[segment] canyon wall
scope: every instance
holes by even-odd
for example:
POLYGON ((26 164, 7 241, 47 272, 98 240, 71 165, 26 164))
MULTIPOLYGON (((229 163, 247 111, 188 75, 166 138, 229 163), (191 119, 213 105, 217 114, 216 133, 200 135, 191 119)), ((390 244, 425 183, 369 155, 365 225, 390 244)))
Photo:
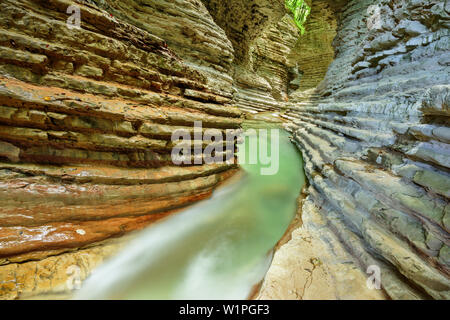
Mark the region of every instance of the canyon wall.
POLYGON ((242 112, 278 111, 287 122, 286 126, 303 155, 309 184, 300 203, 299 226, 292 234, 292 239, 278 248, 258 298, 299 299, 450 299, 449 199, 450 195, 449 63, 450 2, 434 0, 307 0, 312 10, 302 37, 281 0, 122 0, 3 0, 0 4, 0 238, 0 297, 9 299, 67 293, 68 279, 77 271, 83 280, 106 257, 116 252, 126 240, 114 238, 143 227, 191 203, 208 197, 219 183, 235 172, 235 164, 188 166, 176 166, 171 163, 172 133, 179 128, 191 131, 195 120, 202 120, 204 129, 239 130, 242 112), (75 13, 67 8, 75 4, 80 8, 81 28, 69 28, 67 21, 75 13), (372 290, 366 286, 367 277, 381 271, 381 290, 372 290))
MULTIPOLYGON (((305 160, 305 171, 310 184, 303 202, 302 215, 303 225, 292 234, 292 239, 277 252, 260 294, 260 298, 304 298, 351 299, 368 297, 360 289, 366 287, 366 279, 380 270, 381 290, 368 291, 372 298, 413 299, 450 299, 450 170, 450 130, 449 126, 450 78, 450 2, 433 0, 352 0, 340 8, 333 7, 337 20, 337 35, 333 42, 335 55, 323 81, 313 90, 296 92, 297 101, 286 103, 287 112, 283 115, 290 123, 288 127, 305 160), (309 252, 313 258, 305 260, 305 252, 309 252)), ((309 63, 308 70, 314 70, 314 61, 310 61, 308 53, 308 58, 298 65, 309 63)), ((322 70, 323 59, 319 57, 317 70, 322 70)), ((310 87, 308 80, 301 78, 306 87, 310 87)))
POLYGON ((337 29, 337 12, 342 6, 343 1, 313 0, 306 0, 307 4, 312 8, 310 15, 305 25, 307 32, 302 36, 292 17, 291 13, 284 7, 284 1, 248 1, 244 2, 231 0, 220 1, 208 0, 203 0, 215 21, 223 28, 233 44, 236 54, 233 62, 234 96, 234 104, 249 115, 263 111, 284 111, 284 102, 291 100, 299 101, 307 94, 308 98, 314 96, 314 92, 307 92, 306 89, 314 89, 323 80, 329 65, 334 57, 334 49, 331 44, 337 29))
POLYGON ((196 0, 176 1, 129 1, 3 0, 0 4, 0 196, 0 298, 24 298, 31 295, 63 292, 67 289, 66 280, 73 271, 67 270, 71 265, 85 277, 105 257, 115 251, 116 246, 104 241, 143 227, 177 209, 210 196, 213 188, 234 172, 235 164, 215 164, 192 166, 174 166, 170 156, 172 147, 171 134, 179 128, 192 132, 194 121, 203 120, 203 129, 213 129, 220 135, 227 129, 239 129, 241 112, 230 105, 232 94, 231 64, 233 59, 233 48, 224 31, 216 25, 201 2, 196 0), (80 29, 76 27, 77 8, 81 19, 80 29))
POLYGON ((218 25, 223 28, 233 45, 235 52, 235 58, 233 62, 234 97, 233 103, 242 110, 252 113, 262 111, 279 110, 281 101, 286 101, 290 72, 289 55, 299 37, 299 31, 284 5, 284 0, 252 0, 247 1, 225 0, 203 0, 211 15, 218 25))
POLYGON ((298 98, 296 94, 301 95, 310 89, 314 89, 324 78, 330 64, 334 58, 334 49, 331 44, 336 35, 337 29, 337 16, 336 9, 333 9, 328 1, 322 1, 315 0, 310 2, 311 10, 310 15, 305 24, 306 32, 298 38, 294 48, 290 51, 288 59, 290 65, 294 65, 300 76, 292 81, 295 86, 290 98, 298 98))

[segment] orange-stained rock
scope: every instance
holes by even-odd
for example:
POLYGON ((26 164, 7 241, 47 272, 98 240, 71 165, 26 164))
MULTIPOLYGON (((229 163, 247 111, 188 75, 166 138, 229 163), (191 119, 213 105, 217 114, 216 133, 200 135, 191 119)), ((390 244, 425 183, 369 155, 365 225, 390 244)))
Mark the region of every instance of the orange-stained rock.
MULTIPOLYGON (((67 251, 76 250, 141 228, 181 208, 210 196, 213 188, 235 172, 236 164, 219 164, 178 167, 171 162, 172 141, 170 136, 177 128, 192 132, 194 121, 201 121, 204 129, 214 129, 225 137, 225 130, 238 130, 241 123, 241 111, 230 105, 232 96, 232 79, 229 74, 233 57, 233 49, 224 32, 217 26, 199 1, 189 0, 175 4, 180 15, 175 17, 170 13, 175 3, 161 0, 159 5, 144 6, 137 1, 123 1, 120 7, 113 1, 104 1, 97 5, 83 1, 51 0, 5 0, 0 3, 0 291, 0 297, 17 298, 24 292, 44 293, 60 285, 65 276, 60 273, 58 256, 70 257, 67 251), (81 29, 68 28, 67 7, 78 4, 81 14, 81 29), (130 17, 129 10, 148 12, 130 17), (194 27, 196 32, 187 32, 188 27, 194 27), (171 29, 161 33, 161 26, 171 29), (38 274, 39 280, 28 280, 38 274), (43 259, 41 263, 26 261, 43 259)), ((85 268, 86 273, 102 259, 89 256, 90 266, 85 268)), ((84 254, 97 254, 93 248, 84 254)))

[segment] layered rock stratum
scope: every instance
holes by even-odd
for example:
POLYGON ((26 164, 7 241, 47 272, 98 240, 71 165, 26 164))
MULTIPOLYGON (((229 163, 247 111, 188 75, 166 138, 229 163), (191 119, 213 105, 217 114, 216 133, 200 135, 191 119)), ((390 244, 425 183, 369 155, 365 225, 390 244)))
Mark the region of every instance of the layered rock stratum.
POLYGON ((214 129, 220 133, 227 129, 239 129, 241 112, 230 105, 232 93, 231 63, 233 59, 233 48, 222 29, 216 25, 200 1, 115 1, 16 0, 0 2, 0 198, 0 296, 4 298, 24 298, 38 294, 58 293, 67 289, 68 267, 72 266, 84 277, 113 250, 114 245, 102 245, 105 240, 142 228, 176 210, 194 202, 209 197, 214 187, 234 172, 235 164, 214 164, 194 166, 175 166, 171 160, 171 134, 178 129, 192 131, 194 121, 201 119, 203 130, 214 129), (73 13, 73 4, 80 10, 80 29, 67 24, 73 13))
MULTIPOLYGON (((260 298, 293 298, 292 293, 300 287, 300 296, 306 298, 359 298, 350 292, 356 278, 344 270, 350 266, 365 273, 376 268, 381 272, 381 288, 387 296, 393 299, 448 299, 450 295, 449 260, 450 197, 449 94, 450 50, 449 27, 450 9, 448 1, 362 1, 349 1, 340 8, 333 7, 338 23, 333 44, 335 55, 323 81, 313 90, 296 92, 286 106, 284 117, 290 121, 288 127, 305 160, 305 171, 310 184, 302 211, 303 226, 293 233, 293 239, 277 253, 261 292, 260 298), (304 265, 307 271, 292 263, 292 256, 302 256, 302 251, 318 245, 324 246, 312 256, 322 262, 316 269, 308 260, 304 265), (320 273, 324 270, 336 290, 323 294, 320 273), (300 284, 288 281, 293 277, 299 279, 300 284)), ((313 32, 316 26, 313 12, 309 31, 313 32)), ((307 62, 310 55, 306 50, 307 62)))
POLYGON ((101 261, 121 248, 125 239, 112 238, 141 228, 179 208, 208 197, 215 186, 234 172, 236 165, 175 166, 170 162, 171 133, 178 128, 191 129, 195 120, 203 120, 203 127, 222 130, 239 128, 243 111, 249 119, 262 112, 258 119, 264 119, 268 112, 279 112, 303 156, 308 183, 301 199, 298 216, 289 232, 290 236, 277 247, 274 259, 258 295, 260 299, 450 299, 450 162, 449 94, 450 84, 450 1, 437 0, 306 0, 312 10, 305 25, 306 33, 301 36, 282 0, 122 0, 49 0, 5 0, 0 3, 0 163, 0 297, 11 299, 65 293, 73 265, 84 279, 101 261), (67 28, 67 8, 75 3, 81 9, 81 29, 67 28), (379 291, 367 285, 367 279, 379 271, 381 282, 379 291))

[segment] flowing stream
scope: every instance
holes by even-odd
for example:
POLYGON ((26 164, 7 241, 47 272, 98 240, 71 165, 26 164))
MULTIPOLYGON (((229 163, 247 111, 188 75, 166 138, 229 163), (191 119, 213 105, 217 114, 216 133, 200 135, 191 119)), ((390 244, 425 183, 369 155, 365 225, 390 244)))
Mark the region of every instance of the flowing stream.
POLYGON ((244 172, 241 178, 237 179, 216 190, 211 198, 187 209, 145 229, 118 254, 101 266, 87 279, 75 298, 80 299, 246 299, 250 293, 253 286, 262 279, 270 264, 272 249, 283 235, 295 214, 297 198, 305 181, 301 156, 294 145, 290 142, 288 133, 280 128, 279 139, 271 139, 270 132, 266 140, 268 150, 271 151, 271 144, 279 144, 279 171, 274 175, 261 175, 261 169, 268 166, 261 163, 250 164, 248 160, 249 149, 252 144, 261 142, 259 130, 246 131, 244 147, 240 147, 238 158, 244 172))

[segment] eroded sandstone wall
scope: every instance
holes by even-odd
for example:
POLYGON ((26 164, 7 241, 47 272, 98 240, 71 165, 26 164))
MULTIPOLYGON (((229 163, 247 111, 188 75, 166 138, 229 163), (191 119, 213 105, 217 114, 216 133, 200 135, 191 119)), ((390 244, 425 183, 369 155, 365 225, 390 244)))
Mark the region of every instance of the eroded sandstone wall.
MULTIPOLYGON (((306 33, 298 38, 294 48, 290 51, 289 56, 290 64, 294 66, 299 74, 298 80, 292 79, 295 84, 295 92, 300 93, 306 90, 316 88, 319 83, 323 80, 330 64, 334 59, 334 49, 331 44, 336 35, 337 29, 338 11, 326 0, 314 0, 310 2, 311 8, 311 12, 305 24, 306 33)), ((293 98, 296 99, 295 94, 293 91, 293 98)))
POLYGON ((295 45, 299 37, 299 31, 289 14, 285 14, 282 18, 272 24, 262 31, 252 44, 249 53, 249 65, 236 67, 234 75, 236 92, 234 96, 234 102, 240 108, 248 112, 254 112, 275 110, 279 110, 281 103, 287 100, 290 70, 292 67, 289 60, 289 56, 295 45))
POLYGON ((39 293, 47 293, 57 287, 64 291, 68 264, 72 263, 82 268, 84 277, 101 259, 97 256, 94 263, 87 257, 93 249, 80 250, 89 245, 141 228, 175 210, 209 196, 214 187, 233 172, 234 164, 218 164, 195 166, 174 166, 170 158, 172 132, 181 127, 192 132, 194 120, 202 120, 204 129, 212 128, 219 132, 239 128, 241 111, 231 106, 232 86, 230 66, 233 58, 233 48, 222 29, 216 25, 201 2, 196 0, 174 1, 130 1, 3 0, 0 6, 0 297, 16 298, 39 293), (75 4, 80 8, 81 29, 69 28, 67 8, 75 4), (41 263, 28 261, 43 259, 41 263), (78 249, 74 254, 64 253, 78 249))
POLYGON ((307 32, 301 36, 291 14, 284 6, 284 1, 250 1, 246 2, 230 0, 224 1, 212 1, 204 0, 214 20, 224 29, 231 41, 236 52, 235 58, 233 62, 234 98, 235 105, 249 113, 254 113, 262 111, 280 111, 288 100, 302 100, 305 96, 310 97, 314 95, 311 91, 306 94, 306 90, 315 88, 324 78, 329 65, 334 57, 334 49, 331 44, 336 34, 339 8, 342 7, 342 1, 318 0, 308 0, 307 3, 313 8, 305 26, 307 32))
POLYGON ((214 20, 223 28, 233 45, 235 52, 235 57, 233 61, 234 103, 241 109, 252 113, 260 111, 275 110, 279 109, 280 101, 285 101, 287 97, 287 90, 290 66, 288 57, 296 42, 299 37, 299 31, 284 5, 284 0, 255 0, 249 1, 223 0, 203 0, 214 20))
MULTIPOLYGON (((301 296, 307 298, 318 297, 310 292, 316 289, 321 278, 318 272, 333 274, 328 284, 341 289, 331 293, 325 298, 346 298, 357 278, 346 271, 349 266, 364 273, 370 267, 380 268, 382 289, 392 299, 450 299, 450 293, 450 161, 450 130, 449 126, 450 78, 450 9, 448 1, 428 0, 350 0, 339 12, 338 32, 334 41, 335 55, 324 80, 317 88, 318 101, 289 104, 285 117, 293 123, 289 126, 305 160, 305 170, 309 180, 308 196, 303 205, 303 226, 293 234, 293 240, 275 256, 274 264, 268 274, 260 298, 287 297, 287 292, 299 289, 289 284, 287 276, 303 279, 297 286, 303 289, 301 296), (322 251, 313 253, 320 263, 309 262, 308 272, 289 267, 292 255, 301 256, 302 249, 324 244, 322 251), (338 253, 343 249, 351 257, 338 253), (281 293, 274 293, 277 285, 281 293)), ((363 279, 358 287, 366 285, 363 279)))

